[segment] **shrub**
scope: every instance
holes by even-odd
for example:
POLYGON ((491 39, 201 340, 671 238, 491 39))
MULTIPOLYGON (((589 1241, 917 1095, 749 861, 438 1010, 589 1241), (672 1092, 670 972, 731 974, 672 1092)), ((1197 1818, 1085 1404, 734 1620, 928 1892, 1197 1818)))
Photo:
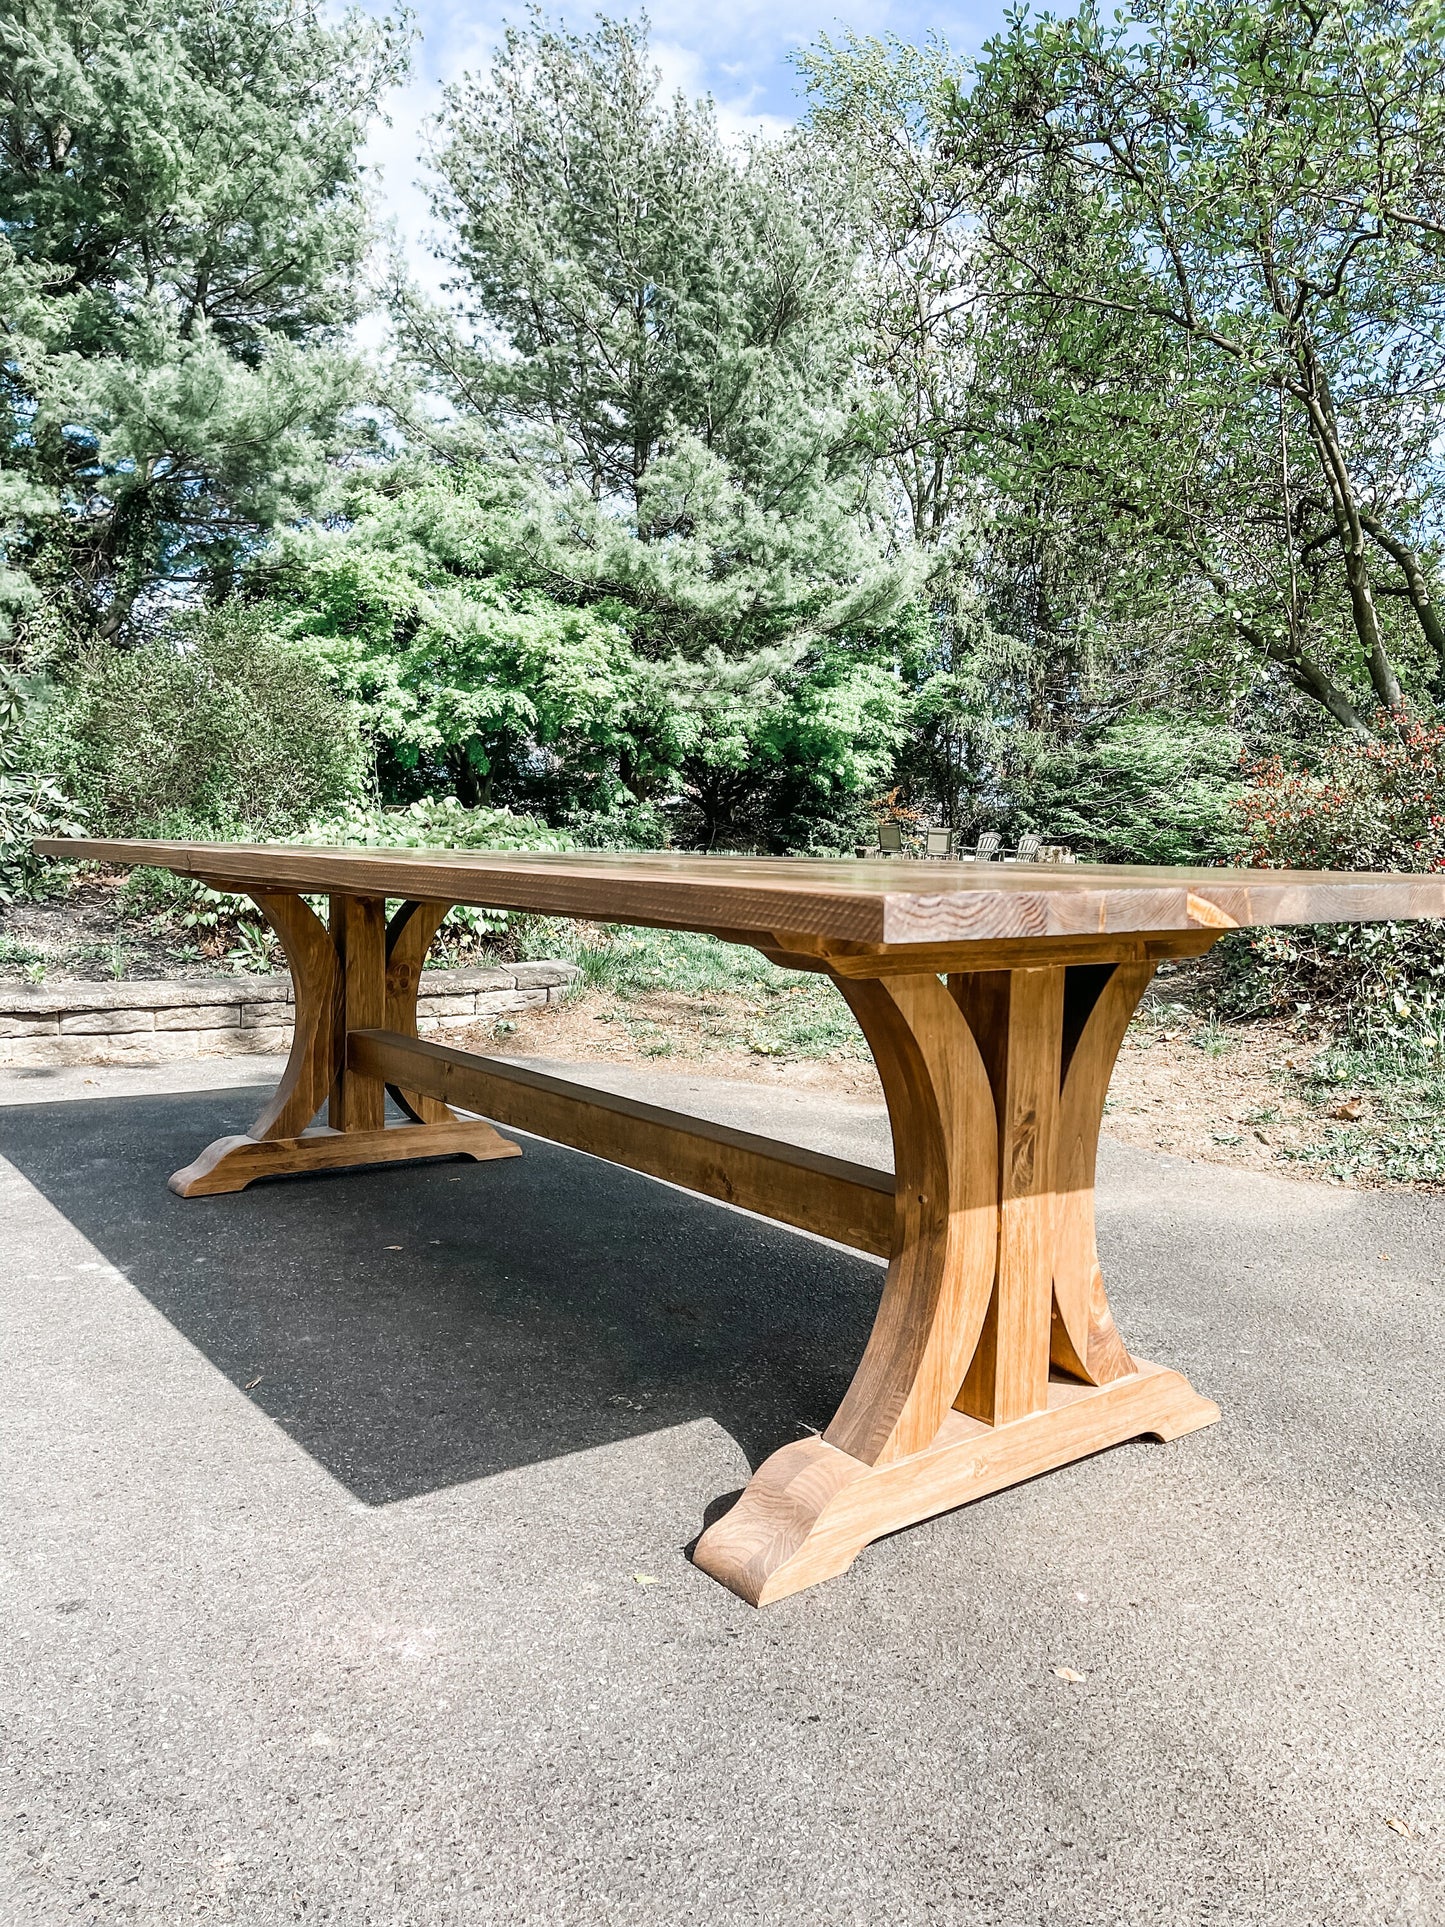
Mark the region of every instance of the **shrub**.
POLYGON ((1341 739, 1324 747, 1309 767, 1287 767, 1278 756, 1259 762, 1246 772, 1247 783, 1236 802, 1242 846, 1251 864, 1264 867, 1333 868, 1416 872, 1445 869, 1445 801, 1439 800, 1445 777, 1445 724, 1380 717, 1376 735, 1368 741, 1341 739))
MULTIPOLYGON (((1242 859, 1258 867, 1409 872, 1445 871, 1445 808, 1439 797, 1445 763, 1445 724, 1382 714, 1370 740, 1340 739, 1323 747, 1308 766, 1288 766, 1277 755, 1251 766, 1237 804, 1236 847, 1242 859)), ((1437 1043, 1445 1029, 1445 921, 1421 921, 1263 931, 1237 943, 1225 980, 1226 1001, 1236 1010, 1333 1010, 1347 1031, 1362 1040, 1400 1044, 1437 1043)))
POLYGON ((265 609, 228 603, 220 609, 183 615, 134 650, 104 649, 83 659, 59 691, 48 720, 45 745, 64 782, 87 808, 99 833, 286 834, 361 793, 368 756, 355 716, 329 686, 324 669, 309 652, 276 636, 265 609))
POLYGON ((80 835, 86 833, 77 808, 54 778, 26 766, 30 763, 24 732, 24 697, 14 679, 0 671, 0 905, 32 892, 48 872, 45 860, 37 857, 31 845, 34 838, 80 835))
POLYGON ((1080 857, 1103 862, 1158 864, 1198 863, 1227 857, 1235 840, 1231 808, 1239 788, 1239 737, 1227 729, 1172 722, 1133 720, 1112 725, 1092 741, 1050 749, 1021 781, 1016 825, 1072 847, 1080 857))

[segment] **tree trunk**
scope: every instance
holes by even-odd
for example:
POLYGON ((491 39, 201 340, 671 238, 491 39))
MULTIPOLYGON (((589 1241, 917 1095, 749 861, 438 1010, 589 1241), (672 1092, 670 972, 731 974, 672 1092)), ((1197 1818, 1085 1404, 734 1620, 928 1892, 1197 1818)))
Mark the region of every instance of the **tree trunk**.
POLYGON ((1431 593, 1428 580, 1415 553, 1390 533, 1370 510, 1360 509, 1360 520, 1365 531, 1399 566, 1404 576, 1409 599, 1418 619, 1425 638, 1436 657, 1437 679, 1445 670, 1445 631, 1431 593))
POLYGON ((1351 476, 1339 441, 1331 391, 1325 374, 1307 340, 1299 344, 1305 391, 1302 400, 1339 534, 1352 616, 1374 692, 1381 706, 1392 713, 1403 705, 1403 693, 1386 650, 1369 578, 1366 538, 1351 476))

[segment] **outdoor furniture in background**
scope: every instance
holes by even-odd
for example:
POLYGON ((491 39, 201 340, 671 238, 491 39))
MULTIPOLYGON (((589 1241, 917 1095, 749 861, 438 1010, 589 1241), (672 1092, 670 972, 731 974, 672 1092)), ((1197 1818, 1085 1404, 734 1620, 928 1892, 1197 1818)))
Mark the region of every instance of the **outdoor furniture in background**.
POLYGON ((961 853, 965 859, 980 863, 993 861, 1000 856, 1002 845, 1002 837, 998 832, 990 831, 982 834, 975 845, 967 848, 961 853))
MULTIPOLYGON (((671 853, 492 853, 68 839, 38 840, 37 852, 60 860, 157 867, 252 897, 285 946, 294 986, 294 1043, 279 1086, 248 1133, 219 1138, 170 1180, 180 1197, 240 1191, 257 1178, 443 1155, 497 1160, 523 1154, 493 1123, 540 1136, 889 1259, 877 1317, 855 1377, 825 1432, 791 1441, 760 1465, 740 1499, 696 1543, 696 1564, 757 1605, 841 1573, 870 1540, 1142 1434, 1172 1440, 1220 1416, 1177 1372, 1130 1357, 1110 1310, 1096 1254, 1093 1189, 1105 1090, 1128 1022, 1161 959, 1198 955, 1234 927, 1445 916, 1445 876, 1119 867, 1023 878, 1000 866, 900 866, 883 875, 872 861, 686 857, 671 853), (456 903, 717 934, 835 982, 869 1042, 888 1098, 896 1176, 416 1037, 420 969, 449 906, 456 903), (412 1122, 386 1124, 388 1091, 412 1122), (329 926, 305 900, 329 897, 329 926)), ((1077 1474, 1079 1533, 1118 1537, 1116 1519, 1090 1507, 1091 1473, 1077 1474)), ((74 1166, 86 1167, 85 1106, 73 1106, 74 1166)), ((476 1175, 477 1237, 484 1238, 488 1176, 476 1175)), ((533 1209, 546 1213, 552 1178, 531 1190, 533 1209)), ((313 1272, 322 1291, 330 1253, 318 1248, 313 1272)))
POLYGON ((878 825, 877 834, 879 854, 892 855, 900 854, 902 850, 902 828, 897 822, 883 822, 878 825))
POLYGON ((1042 848, 1042 839, 1035 833, 1024 833, 1018 840, 1012 860, 1019 862, 1036 862, 1040 860, 1040 852, 1042 848))
POLYGON ((934 827, 927 831, 926 855, 931 858, 951 858, 954 853, 954 835, 951 829, 934 827))

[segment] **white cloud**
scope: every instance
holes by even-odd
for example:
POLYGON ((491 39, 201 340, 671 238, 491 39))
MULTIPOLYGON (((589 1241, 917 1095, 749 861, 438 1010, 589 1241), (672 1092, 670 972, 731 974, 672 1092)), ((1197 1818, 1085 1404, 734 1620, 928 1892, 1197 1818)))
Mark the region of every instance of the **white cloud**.
MULTIPOLYGON (((851 0, 845 10, 827 0, 651 0, 652 52, 667 92, 715 96, 720 128, 730 141, 782 135, 800 109, 789 55, 826 33, 837 39, 850 31, 920 39, 933 30, 961 49, 974 49, 1002 23, 1005 0, 967 0, 962 7, 895 0, 851 0)), ((483 0, 476 6, 453 0, 418 0, 421 33, 412 80, 390 100, 391 126, 375 128, 367 147, 374 202, 391 221, 418 283, 437 294, 446 271, 431 253, 432 222, 426 192, 417 182, 424 171, 425 125, 440 107, 443 88, 483 69, 508 20, 525 21, 525 0, 483 0)), ((549 14, 585 32, 598 11, 622 14, 636 10, 598 0, 596 6, 547 7, 549 14)), ((373 11, 383 12, 387 0, 362 0, 373 11)))

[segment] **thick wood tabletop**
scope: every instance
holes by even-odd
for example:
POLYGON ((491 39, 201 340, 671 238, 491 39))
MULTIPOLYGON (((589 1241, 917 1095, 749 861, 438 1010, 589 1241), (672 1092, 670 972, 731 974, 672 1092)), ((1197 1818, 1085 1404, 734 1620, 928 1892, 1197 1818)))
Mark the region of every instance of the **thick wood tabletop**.
POLYGON ((41 855, 122 865, 152 865, 232 889, 354 894, 516 909, 695 930, 781 931, 887 946, 1215 930, 1244 926, 1353 922, 1445 916, 1445 876, 1142 866, 983 864, 906 859, 797 859, 602 852, 566 854, 45 838, 34 845, 41 855))

